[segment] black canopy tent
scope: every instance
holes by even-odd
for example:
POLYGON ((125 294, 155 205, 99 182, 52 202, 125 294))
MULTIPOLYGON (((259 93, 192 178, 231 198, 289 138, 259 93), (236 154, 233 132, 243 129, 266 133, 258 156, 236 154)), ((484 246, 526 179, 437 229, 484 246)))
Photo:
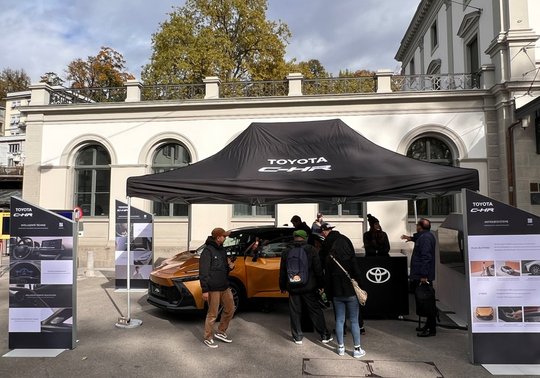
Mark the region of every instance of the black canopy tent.
POLYGON ((127 196, 159 201, 191 204, 200 203, 241 203, 260 204, 322 202, 350 202, 419 199, 458 192, 463 188, 478 190, 479 182, 477 170, 438 165, 412 159, 385 149, 369 141, 338 119, 318 121, 271 123, 252 123, 247 129, 215 155, 189 166, 166 172, 127 178, 127 196))

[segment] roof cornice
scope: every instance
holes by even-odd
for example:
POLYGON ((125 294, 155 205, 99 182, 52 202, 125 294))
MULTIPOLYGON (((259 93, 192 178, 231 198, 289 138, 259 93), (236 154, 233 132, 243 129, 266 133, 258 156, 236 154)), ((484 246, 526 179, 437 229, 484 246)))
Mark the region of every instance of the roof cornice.
POLYGON ((418 30, 424 21, 431 7, 436 0, 421 0, 420 4, 419 4, 411 22, 408 27, 402 40, 401 41, 399 49, 394 58, 395 59, 400 62, 402 62, 404 58, 405 52, 407 51, 414 40, 418 31, 418 30))

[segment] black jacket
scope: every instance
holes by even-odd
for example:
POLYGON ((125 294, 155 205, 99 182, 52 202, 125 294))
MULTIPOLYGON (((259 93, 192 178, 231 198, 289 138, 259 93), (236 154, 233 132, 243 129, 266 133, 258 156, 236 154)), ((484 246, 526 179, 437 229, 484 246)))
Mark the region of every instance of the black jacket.
POLYGON ((205 248, 201 254, 199 264, 199 276, 202 292, 217 291, 221 291, 226 290, 229 286, 228 274, 230 270, 228 264, 226 252, 223 247, 218 245, 212 237, 208 237, 205 248))
POLYGON ((389 240, 387 235, 383 230, 379 231, 371 230, 364 233, 363 236, 364 248, 366 252, 366 256, 389 256, 390 247, 389 240))
POLYGON ((319 253, 322 265, 324 270, 327 260, 327 258, 333 248, 344 250, 347 250, 350 254, 354 255, 355 253, 354 247, 352 243, 349 238, 342 234, 338 231, 331 231, 325 239, 322 245, 321 249, 319 253))
POLYGON ((322 269, 319 257, 314 247, 305 243, 294 243, 290 248, 282 253, 280 265, 279 285, 281 291, 287 291, 292 294, 301 294, 314 291, 319 288, 324 288, 324 282, 322 269), (303 287, 291 289, 289 286, 287 271, 287 258, 289 251, 297 245, 303 245, 306 252, 307 253, 309 277, 307 284, 303 287))
POLYGON ((357 264, 355 255, 345 254, 347 255, 330 253, 332 254, 327 257, 325 275, 325 291, 329 299, 336 297, 350 297, 356 295, 350 280, 342 270, 330 256, 334 256, 339 263, 348 273, 351 278, 354 278, 361 286, 361 272, 357 264))

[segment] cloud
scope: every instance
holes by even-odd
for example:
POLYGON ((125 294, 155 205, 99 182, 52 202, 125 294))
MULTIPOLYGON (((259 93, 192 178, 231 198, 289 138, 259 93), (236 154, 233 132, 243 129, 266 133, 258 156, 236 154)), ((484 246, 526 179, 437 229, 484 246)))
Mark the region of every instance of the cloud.
MULTIPOLYGON (((24 69, 35 83, 43 73, 53 71, 63 77, 65 69, 71 60, 97 54, 101 46, 109 46, 123 54, 127 63, 128 71, 140 78, 141 67, 148 62, 151 55, 151 35, 158 31, 160 22, 165 21, 173 6, 182 6, 182 0, 95 0, 91 1, 75 0, 71 1, 53 0, 4 0, 0 20, 0 43, 4 50, 0 60, 0 68, 24 69)), ((268 18, 274 20, 280 19, 289 25, 292 35, 287 51, 287 59, 295 57, 299 60, 318 59, 331 72, 335 74, 341 69, 361 69, 394 68, 398 63, 393 59, 401 40, 420 0, 293 0, 268 0, 268 18)))

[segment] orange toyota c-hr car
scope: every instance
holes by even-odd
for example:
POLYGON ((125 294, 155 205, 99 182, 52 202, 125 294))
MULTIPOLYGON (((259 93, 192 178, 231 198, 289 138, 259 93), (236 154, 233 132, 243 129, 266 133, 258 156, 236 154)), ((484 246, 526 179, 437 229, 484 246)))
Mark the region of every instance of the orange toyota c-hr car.
MULTIPOLYGON (((288 249, 293 240, 293 228, 268 226, 231 229, 231 234, 226 239, 223 245, 228 255, 235 260, 235 267, 230 273, 229 278, 236 308, 240 307, 245 300, 252 298, 283 298, 288 296, 280 292, 279 285, 279 273, 281 253, 288 249)), ((160 308, 173 311, 200 310, 204 309, 205 304, 202 298, 202 293, 199 280, 199 258, 204 248, 203 244, 186 259, 184 253, 180 253, 164 262, 151 273, 148 294, 148 302, 160 308)))

